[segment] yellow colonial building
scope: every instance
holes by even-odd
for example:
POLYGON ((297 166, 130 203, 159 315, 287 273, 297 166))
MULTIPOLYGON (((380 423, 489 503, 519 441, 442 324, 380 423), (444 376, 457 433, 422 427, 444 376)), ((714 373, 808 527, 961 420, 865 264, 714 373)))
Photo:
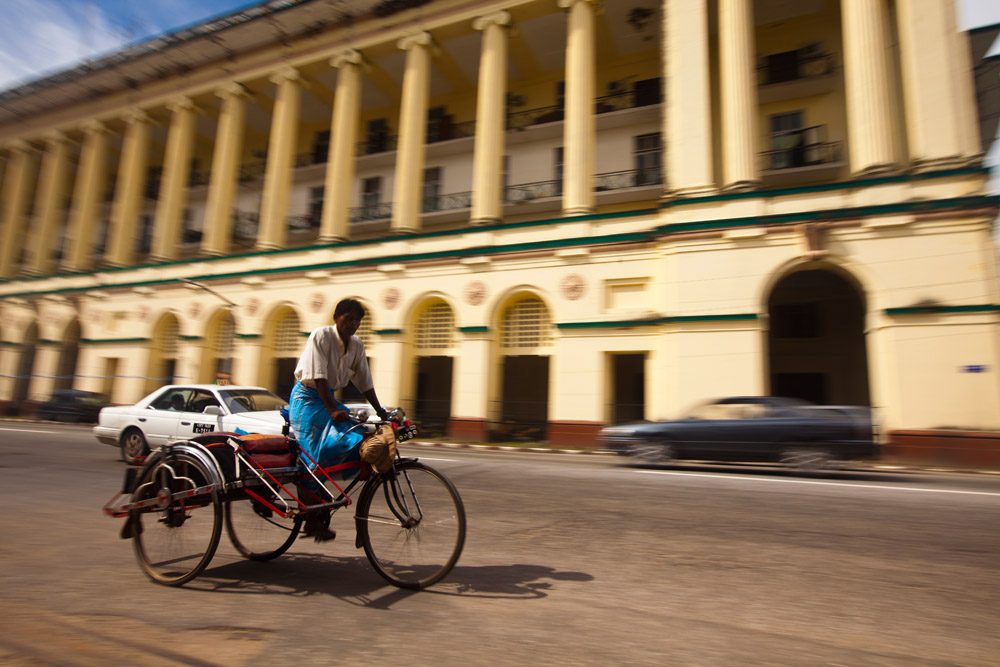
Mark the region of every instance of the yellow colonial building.
POLYGON ((295 361, 310 329, 330 323, 337 300, 355 296, 368 311, 362 333, 383 404, 406 406, 432 430, 477 440, 511 428, 558 443, 590 444, 602 424, 671 417, 702 398, 768 393, 873 407, 883 428, 1000 428, 1000 284, 992 232, 999 198, 987 195, 968 35, 957 30, 953 0, 271 0, 0 94, 0 397, 7 411, 25 411, 59 387, 108 392, 114 402, 132 402, 162 383, 231 381, 289 391, 295 361))

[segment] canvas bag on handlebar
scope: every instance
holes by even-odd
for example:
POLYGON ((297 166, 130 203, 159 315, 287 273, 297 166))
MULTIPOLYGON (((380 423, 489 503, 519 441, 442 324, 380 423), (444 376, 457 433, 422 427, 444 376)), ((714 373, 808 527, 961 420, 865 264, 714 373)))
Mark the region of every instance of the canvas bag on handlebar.
POLYGON ((361 446, 361 458, 379 472, 384 472, 388 470, 396 456, 396 435, 390 424, 382 424, 375 433, 364 441, 361 446))

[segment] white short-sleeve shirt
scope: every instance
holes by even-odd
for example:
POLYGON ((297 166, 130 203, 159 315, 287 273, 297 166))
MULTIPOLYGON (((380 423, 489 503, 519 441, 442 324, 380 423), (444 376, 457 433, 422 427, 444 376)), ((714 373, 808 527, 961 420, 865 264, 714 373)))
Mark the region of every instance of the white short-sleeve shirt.
POLYGON ((356 335, 352 336, 346 349, 335 325, 316 328, 310 335, 294 372, 295 379, 306 386, 315 387, 314 379, 325 378, 333 390, 339 390, 352 381, 359 391, 364 392, 374 388, 363 343, 356 335))

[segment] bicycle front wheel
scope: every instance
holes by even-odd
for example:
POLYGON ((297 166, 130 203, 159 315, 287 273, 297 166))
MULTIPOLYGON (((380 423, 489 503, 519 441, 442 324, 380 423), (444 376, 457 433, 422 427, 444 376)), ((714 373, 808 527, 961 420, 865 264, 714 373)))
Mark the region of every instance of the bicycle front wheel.
MULTIPOLYGON (((252 497, 245 500, 232 500, 226 504, 225 513, 226 530, 233 545, 242 556, 251 560, 264 561, 273 559, 285 553, 295 540, 299 532, 303 519, 301 514, 284 518, 265 504, 252 497)), ((296 501, 282 491, 283 502, 268 492, 258 494, 266 498, 271 505, 283 510, 287 507, 295 507, 296 501)))
POLYGON ((161 584, 177 586, 193 579, 207 566, 218 547, 222 524, 222 510, 218 489, 212 482, 213 476, 197 458, 187 453, 176 453, 157 461, 143 472, 133 495, 133 501, 158 500, 150 510, 134 510, 134 519, 137 523, 134 539, 134 550, 140 566, 151 579, 161 584))
POLYGON ((360 539, 368 559, 379 574, 391 583, 401 588, 420 589, 439 581, 454 567, 464 546, 466 523, 464 506, 454 485, 439 472, 417 461, 405 461, 367 487, 359 501, 355 516, 360 539))

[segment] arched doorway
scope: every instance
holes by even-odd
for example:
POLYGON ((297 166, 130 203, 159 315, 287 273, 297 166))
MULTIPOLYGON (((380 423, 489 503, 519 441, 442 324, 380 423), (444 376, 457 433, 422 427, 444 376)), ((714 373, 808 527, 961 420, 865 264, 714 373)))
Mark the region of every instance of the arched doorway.
POLYGON ((451 411, 455 342, 454 332, 455 320, 452 308, 441 299, 433 299, 424 304, 416 316, 414 345, 416 356, 415 416, 421 424, 421 432, 431 436, 440 436, 446 434, 451 416, 451 411))
POLYGON ((550 314, 542 299, 532 295, 520 295, 509 301, 500 313, 499 324, 499 338, 502 372, 500 420, 497 436, 501 439, 528 440, 542 440, 546 437, 548 417, 548 396, 552 339, 550 314))
POLYGON ((22 341, 15 378, 12 399, 15 407, 20 411, 22 405, 27 399, 36 355, 38 334, 37 323, 33 322, 26 329, 22 341))
MULTIPOLYGON (((374 370, 373 349, 375 344, 374 324, 370 309, 362 303, 364 315, 355 334, 363 343, 369 368, 374 378, 374 370)), ((337 398, 343 403, 367 403, 367 400, 352 382, 337 393, 337 398)), ((335 324, 332 313, 330 323, 335 324)))
POLYGON ((60 353, 54 386, 54 390, 63 390, 72 389, 75 379, 77 362, 79 355, 79 342, 81 331, 79 322, 75 319, 70 322, 65 331, 62 342, 62 348, 60 353))
POLYGON ((149 355, 148 374, 146 380, 146 392, 149 393, 159 387, 175 383, 179 350, 180 325, 177 317, 171 313, 166 313, 159 320, 154 328, 149 355))
POLYGON ((233 361, 235 345, 235 320, 230 310, 221 310, 211 320, 208 327, 207 359, 202 372, 202 382, 222 384, 233 384, 233 361))
POLYGON ((268 374, 261 378, 261 384, 288 401, 294 384, 294 371, 305 340, 302 335, 299 315, 291 306, 283 306, 275 311, 270 318, 265 332, 264 359, 261 368, 262 374, 268 374))
POLYGON ((863 295, 854 284, 840 274, 826 269, 796 271, 784 277, 775 286, 768 301, 770 327, 768 336, 770 391, 772 395, 799 398, 822 404, 851 405, 870 405, 870 400, 865 331, 865 304, 863 295))

